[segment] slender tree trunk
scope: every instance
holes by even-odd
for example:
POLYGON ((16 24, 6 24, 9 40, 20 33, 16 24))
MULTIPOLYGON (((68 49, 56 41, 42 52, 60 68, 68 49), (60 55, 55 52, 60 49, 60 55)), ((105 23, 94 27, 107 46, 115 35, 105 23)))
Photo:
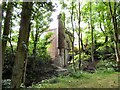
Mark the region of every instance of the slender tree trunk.
MULTIPOLYGON (((12 42, 12 35, 11 37, 12 31, 12 29, 11 30, 10 28, 10 37, 9 42, 11 47, 12 55, 13 53, 13 46, 11 40, 12 42)), ((11 19, 11 27, 12 28, 12 17, 11 19)))
POLYGON ((12 16, 13 4, 12 2, 8 2, 7 8, 6 15, 4 23, 4 27, 2 39, 2 64, 4 67, 4 61, 5 55, 4 57, 5 53, 5 52, 7 44, 8 37, 10 30, 10 24, 11 22, 10 21, 12 16))
POLYGON ((79 70, 81 67, 81 55, 80 44, 80 40, 81 42, 80 37, 81 39, 80 34, 80 24, 81 20, 81 16, 80 12, 81 14, 80 9, 80 1, 79 3, 79 20, 78 24, 79 26, 78 39, 79 51, 79 70))
MULTIPOLYGON (((26 78, 26 74, 28 61, 28 51, 29 41, 28 43, 29 39, 29 34, 31 33, 29 33, 27 39, 27 49, 25 61, 24 65, 25 67, 24 66, 24 70, 23 74, 24 73, 23 79, 23 83, 25 86, 26 78)), ((31 31, 31 22, 29 25, 29 32, 31 31)))
MULTIPOLYGON (((39 36, 38 33, 39 35, 37 26, 36 24, 36 33, 34 37, 35 37, 34 40, 34 41, 33 54, 34 60, 36 60, 36 51, 37 47, 38 37, 39 36)), ((35 68, 35 62, 33 62, 32 67, 33 68, 35 68)))
POLYGON ((74 7, 73 9, 74 2, 72 2, 72 8, 71 21, 73 33, 73 37, 72 48, 72 54, 73 64, 73 68, 76 73, 74 58, 74 30, 75 32, 74 27, 73 21, 74 11, 73 13, 74 7))
POLYGON ((29 28, 32 11, 32 9, 33 3, 31 2, 23 2, 21 17, 20 27, 19 34, 17 49, 15 61, 13 69, 12 78, 12 83, 11 87, 14 88, 20 88, 21 83, 22 81, 23 75, 24 65, 24 61, 26 58, 27 48, 28 44, 29 32, 30 34, 29 28))
POLYGON ((84 49, 82 37, 82 31, 80 37, 81 35, 81 46, 83 52, 84 50, 84 49))
POLYGON ((34 45, 33 51, 34 59, 36 59, 36 51, 38 39, 38 28, 36 26, 36 32, 35 36, 34 45))
POLYGON ((91 34, 91 61, 89 67, 90 68, 94 68, 95 67, 94 56, 94 45, 93 32, 93 27, 92 14, 92 2, 90 0, 90 22, 91 34))
POLYGON ((92 20, 92 2, 90 2, 90 19, 91 31, 91 42, 92 40, 91 49, 91 55, 92 63, 94 63, 94 46, 93 43, 94 45, 93 41, 94 43, 93 38, 93 28, 92 23, 93 25, 92 20))
POLYGON ((111 3, 109 2, 110 13, 111 13, 113 25, 114 31, 114 44, 115 48, 116 58, 117 66, 120 72, 120 48, 119 50, 120 46, 118 38, 119 31, 117 25, 116 13, 116 9, 117 5, 116 7, 116 2, 114 2, 114 11, 112 11, 111 3))
MULTIPOLYGON (((0 40, 0 89, 2 90, 2 41, 0 40)), ((0 17, 2 17, 2 12, 3 14, 2 10, 0 10, 0 17)), ((1 20, 0 23, 0 28, 2 25, 2 19, 0 19, 1 20)), ((2 8, 2 2, 0 5, 0 9, 3 9, 2 8)), ((1 27, 0 29, 0 37, 1 39, 1 27)))

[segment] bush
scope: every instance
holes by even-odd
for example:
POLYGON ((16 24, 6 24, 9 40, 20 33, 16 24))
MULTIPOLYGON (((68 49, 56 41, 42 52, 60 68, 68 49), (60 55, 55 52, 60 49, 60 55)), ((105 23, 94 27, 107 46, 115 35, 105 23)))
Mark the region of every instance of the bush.
POLYGON ((112 60, 102 60, 98 63, 97 68, 98 71, 104 71, 102 72, 107 71, 115 71, 116 69, 116 65, 114 61, 112 60))
POLYGON ((42 62, 44 61, 40 59, 40 58, 36 60, 35 61, 33 57, 29 57, 27 68, 26 76, 26 80, 25 85, 28 86, 32 85, 33 82, 36 83, 48 78, 53 77, 54 75, 58 75, 57 74, 55 70, 55 66, 54 68, 51 64, 53 63, 50 61, 42 62))
POLYGON ((82 73, 79 71, 75 72, 70 72, 68 76, 75 78, 79 78, 83 77, 82 73))
MULTIPOLYGON (((33 59, 35 58, 31 55, 29 55, 28 58, 27 68, 26 75, 26 80, 25 85, 27 86, 32 85, 33 82, 37 83, 38 82, 39 82, 44 79, 49 78, 55 75, 57 75, 57 73, 55 71, 56 68, 51 65, 52 64, 50 56, 48 54, 45 58, 44 56, 46 55, 43 55, 42 59, 40 56, 36 56, 36 60, 33 59)), ((16 59, 11 55, 13 55, 10 51, 10 49, 7 49, 6 56, 5 54, 6 58, 5 56, 6 60, 5 58, 5 64, 4 64, 2 76, 3 80, 10 79, 11 79, 12 74, 12 70, 14 62, 12 62, 16 59)))
POLYGON ((10 88, 11 83, 11 79, 4 79, 6 80, 2 80, 2 88, 10 88))
POLYGON ((14 64, 15 55, 12 51, 11 53, 11 49, 9 48, 7 48, 5 54, 5 58, 4 65, 2 73, 2 79, 11 79, 12 73, 13 64, 14 64), (9 74, 8 75, 8 73, 9 73, 9 74))

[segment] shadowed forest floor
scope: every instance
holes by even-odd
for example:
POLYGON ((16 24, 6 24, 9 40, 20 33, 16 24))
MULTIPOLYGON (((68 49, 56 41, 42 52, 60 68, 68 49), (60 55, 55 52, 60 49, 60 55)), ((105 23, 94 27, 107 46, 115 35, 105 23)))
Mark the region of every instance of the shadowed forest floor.
POLYGON ((48 80, 44 80, 43 83, 34 85, 31 87, 36 88, 118 88, 119 86, 119 82, 118 77, 120 73, 116 72, 104 72, 104 73, 97 72, 92 74, 88 73, 81 73, 83 74, 77 73, 72 75, 66 76, 62 76, 54 78, 48 80))

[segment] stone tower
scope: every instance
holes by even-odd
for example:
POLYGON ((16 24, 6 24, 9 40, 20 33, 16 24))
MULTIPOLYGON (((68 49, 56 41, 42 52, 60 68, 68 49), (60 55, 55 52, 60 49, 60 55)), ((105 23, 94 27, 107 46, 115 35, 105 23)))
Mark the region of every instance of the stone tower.
POLYGON ((66 39, 65 29, 64 28, 61 18, 61 14, 59 14, 58 17, 58 28, 53 29, 49 30, 54 33, 53 34, 51 38, 52 40, 52 42, 48 50, 48 51, 51 56, 53 61, 56 66, 64 67, 67 66, 68 58, 68 52, 70 47, 68 47, 69 40, 66 39))

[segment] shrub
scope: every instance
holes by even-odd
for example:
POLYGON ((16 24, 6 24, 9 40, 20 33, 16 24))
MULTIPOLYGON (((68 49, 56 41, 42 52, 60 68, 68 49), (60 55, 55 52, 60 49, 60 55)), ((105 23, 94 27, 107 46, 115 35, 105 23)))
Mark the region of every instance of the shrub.
POLYGON ((4 66, 2 72, 2 79, 11 79, 12 73, 13 64, 14 64, 15 55, 12 51, 11 53, 11 49, 9 48, 7 48, 5 53, 5 57, 4 66), (8 75, 8 73, 9 73, 9 74, 8 75))
MULTIPOLYGON (((44 79, 52 77, 53 76, 58 74, 55 72, 55 67, 52 66, 51 63, 52 65, 51 58, 50 59, 49 55, 45 57, 42 57, 42 58, 38 56, 36 56, 36 60, 33 59, 35 58, 31 55, 29 55, 28 60, 27 67, 26 76, 26 80, 25 85, 27 86, 32 85, 33 82, 39 82, 44 79)), ((5 63, 3 69, 2 77, 4 79, 2 80, 11 79, 12 74, 12 70, 15 58, 12 58, 12 53, 8 51, 10 50, 8 49, 7 48, 5 63)), ((6 86, 5 84, 4 86, 6 86)))
POLYGON ((75 72, 72 72, 68 75, 71 77, 75 78, 79 78, 83 77, 82 73, 79 71, 75 72))
POLYGON ((11 79, 4 79, 6 80, 2 80, 2 88, 10 88, 11 83, 11 79))
POLYGON ((104 71, 102 72, 107 71, 115 71, 116 69, 116 65, 114 61, 112 60, 102 60, 98 63, 97 68, 98 71, 104 71))

